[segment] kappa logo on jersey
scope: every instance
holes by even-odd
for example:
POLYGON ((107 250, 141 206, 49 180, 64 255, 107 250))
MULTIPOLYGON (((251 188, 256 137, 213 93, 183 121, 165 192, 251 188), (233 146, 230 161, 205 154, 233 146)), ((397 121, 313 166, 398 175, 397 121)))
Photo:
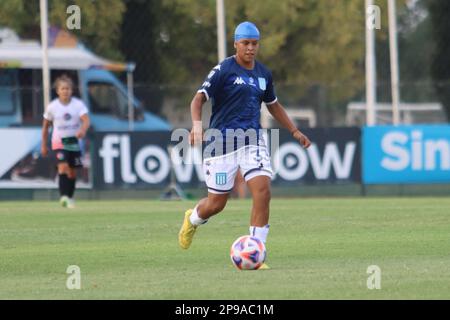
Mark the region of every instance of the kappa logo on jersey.
POLYGON ((207 88, 211 86, 211 83, 209 81, 205 81, 202 85, 202 87, 203 87, 207 88))
POLYGON ((208 74, 207 78, 210 79, 215 73, 215 71, 213 70, 208 74))
POLYGON ((217 70, 220 71, 221 67, 220 65, 221 64, 217 65, 213 68, 213 70, 217 70))
POLYGON ((227 176, 226 172, 219 172, 221 173, 216 173, 216 185, 226 185, 227 181, 227 176))
POLYGON ((237 77, 234 82, 233 84, 239 84, 237 85, 246 84, 246 82, 241 78, 243 77, 237 77))
POLYGON ((69 113, 65 113, 63 117, 65 121, 69 121, 71 119, 71 115, 69 113))

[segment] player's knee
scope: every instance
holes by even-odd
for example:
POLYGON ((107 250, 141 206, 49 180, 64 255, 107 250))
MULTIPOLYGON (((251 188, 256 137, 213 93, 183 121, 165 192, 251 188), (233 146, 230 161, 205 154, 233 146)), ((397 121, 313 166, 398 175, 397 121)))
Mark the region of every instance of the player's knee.
POLYGON ((58 174, 64 174, 68 175, 70 174, 70 170, 69 166, 65 163, 61 163, 59 164, 58 165, 58 174))
POLYGON ((266 188, 263 190, 263 194, 264 198, 268 201, 270 201, 271 197, 271 190, 268 186, 268 188, 266 188))
POLYGON ((67 174, 70 179, 75 179, 76 177, 76 171, 71 168, 69 168, 68 174, 67 174))
POLYGON ((271 192, 270 187, 267 187, 263 186, 259 188, 258 189, 256 192, 256 198, 257 198, 262 201, 270 201, 271 197, 271 192))

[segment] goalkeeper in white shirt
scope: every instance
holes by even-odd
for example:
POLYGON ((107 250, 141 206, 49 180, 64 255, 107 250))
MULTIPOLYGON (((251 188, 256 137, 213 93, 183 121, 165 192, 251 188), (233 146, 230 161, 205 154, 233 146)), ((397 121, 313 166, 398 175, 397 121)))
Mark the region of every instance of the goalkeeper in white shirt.
POLYGON ((72 96, 73 90, 73 81, 68 77, 64 75, 57 78, 54 85, 58 98, 53 100, 49 105, 45 111, 42 129, 42 137, 41 152, 43 156, 48 156, 48 148, 47 144, 49 127, 53 126, 51 143, 52 149, 56 155, 59 180, 60 202, 63 207, 74 208, 75 206, 73 198, 76 186, 76 168, 82 167, 81 154, 80 139, 84 138, 90 125, 90 121, 87 108, 81 100, 72 96))

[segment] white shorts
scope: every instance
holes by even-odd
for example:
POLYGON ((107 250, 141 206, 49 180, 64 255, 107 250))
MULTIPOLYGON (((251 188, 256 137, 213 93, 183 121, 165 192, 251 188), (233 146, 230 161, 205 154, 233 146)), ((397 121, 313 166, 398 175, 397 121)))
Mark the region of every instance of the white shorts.
POLYGON ((261 146, 245 146, 235 151, 221 156, 206 158, 203 161, 203 168, 206 184, 208 188, 208 192, 216 194, 224 194, 228 193, 233 189, 235 178, 239 168, 246 182, 255 177, 263 175, 264 176, 272 177, 272 171, 269 154, 265 145, 261 146))

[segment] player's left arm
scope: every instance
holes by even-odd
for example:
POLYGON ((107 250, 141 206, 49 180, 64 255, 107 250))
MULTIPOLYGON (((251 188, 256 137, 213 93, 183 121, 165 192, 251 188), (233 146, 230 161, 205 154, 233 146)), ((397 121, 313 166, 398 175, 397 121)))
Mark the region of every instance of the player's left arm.
POLYGON ((87 113, 86 113, 81 116, 80 117, 81 122, 81 126, 79 130, 76 134, 76 136, 79 140, 80 139, 84 138, 90 126, 90 119, 87 113))
POLYGON ((284 127, 289 131, 292 135, 304 148, 308 148, 311 144, 309 138, 301 132, 290 118, 286 112, 283 106, 277 101, 266 106, 271 115, 284 127))

